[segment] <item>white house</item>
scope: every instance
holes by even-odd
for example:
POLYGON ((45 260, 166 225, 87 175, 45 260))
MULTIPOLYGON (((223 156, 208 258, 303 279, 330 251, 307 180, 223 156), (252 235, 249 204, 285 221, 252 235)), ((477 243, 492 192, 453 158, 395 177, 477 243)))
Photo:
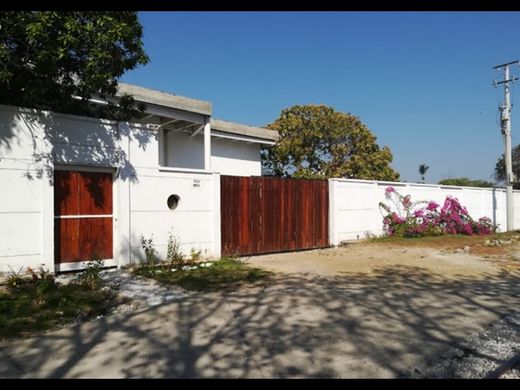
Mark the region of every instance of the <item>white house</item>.
POLYGON ((45 267, 53 271, 78 269, 87 260, 102 259, 106 265, 122 266, 143 259, 141 237, 152 238, 156 248, 164 257, 170 230, 180 242, 181 248, 188 255, 192 248, 201 251, 203 256, 220 257, 220 174, 248 176, 261 175, 260 146, 274 144, 278 136, 274 131, 211 118, 212 108, 211 103, 120 83, 119 93, 129 93, 146 105, 145 114, 132 122, 117 122, 0 105, 0 271, 18 270, 22 267, 45 267))

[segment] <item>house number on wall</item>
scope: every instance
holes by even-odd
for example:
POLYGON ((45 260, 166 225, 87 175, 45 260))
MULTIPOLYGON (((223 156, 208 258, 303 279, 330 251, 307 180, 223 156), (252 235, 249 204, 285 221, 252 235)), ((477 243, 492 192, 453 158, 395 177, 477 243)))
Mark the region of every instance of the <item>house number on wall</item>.
POLYGON ((193 187, 200 187, 200 180, 196 179, 194 179, 193 182, 193 187))

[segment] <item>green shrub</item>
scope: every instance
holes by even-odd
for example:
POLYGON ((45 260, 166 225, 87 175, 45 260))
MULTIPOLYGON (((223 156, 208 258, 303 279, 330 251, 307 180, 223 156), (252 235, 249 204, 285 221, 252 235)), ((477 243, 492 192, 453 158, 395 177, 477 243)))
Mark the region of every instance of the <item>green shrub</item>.
POLYGON ((167 251, 167 256, 166 260, 170 263, 170 267, 174 267, 177 268, 182 266, 185 264, 184 257, 180 250, 180 243, 178 239, 174 236, 172 231, 169 232, 167 251))
POLYGON ((153 236, 146 240, 142 234, 140 238, 141 242, 141 245, 145 253, 145 260, 147 264, 151 266, 155 266, 159 261, 158 255, 153 242, 153 236))
POLYGON ((10 271, 8 272, 6 284, 7 288, 11 291, 15 291, 19 289, 25 282, 25 280, 23 276, 24 271, 24 267, 20 267, 17 271, 14 270, 9 266, 10 271))
POLYGON ((79 274, 77 278, 77 282, 88 290, 95 290, 100 288, 103 284, 103 280, 101 274, 103 266, 103 262, 101 260, 98 260, 87 263, 84 270, 79 274))
POLYGON ((53 274, 41 267, 38 271, 34 271, 32 268, 28 267, 27 270, 30 274, 32 278, 32 282, 35 294, 35 301, 36 305, 41 305, 45 303, 52 291, 56 289, 57 285, 53 274))
POLYGON ((200 260, 201 256, 201 250, 195 250, 195 248, 191 248, 190 257, 192 262, 196 262, 196 261, 200 260))

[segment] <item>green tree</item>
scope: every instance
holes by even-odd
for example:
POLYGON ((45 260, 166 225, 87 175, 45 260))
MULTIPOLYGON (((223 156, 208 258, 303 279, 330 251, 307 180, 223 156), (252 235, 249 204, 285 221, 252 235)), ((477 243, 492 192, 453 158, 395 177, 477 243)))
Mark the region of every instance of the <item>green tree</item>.
POLYGON ((422 183, 426 182, 425 181, 425 175, 428 170, 429 170, 429 166, 428 166, 425 164, 420 164, 419 167, 419 172, 421 176, 422 183))
POLYGON ((262 164, 265 172, 281 177, 310 178, 325 178, 338 177, 395 181, 399 180, 399 174, 390 165, 393 159, 392 153, 388 147, 380 148, 376 142, 376 138, 368 128, 356 116, 335 111, 333 108, 323 105, 297 105, 283 110, 279 118, 266 127, 278 131, 280 138, 275 146, 262 150, 262 164))
POLYGON ((100 105, 89 103, 88 99, 98 93, 104 98, 113 97, 117 90, 117 80, 125 72, 148 62, 148 58, 144 51, 142 41, 142 27, 135 12, 59 12, 37 11, 0 12, 0 103, 11 105, 116 119, 124 119, 133 114, 138 108, 131 96, 123 96, 118 106, 114 104, 100 105))
MULTIPOLYGON (((503 153, 498 159, 495 168, 494 174, 494 178, 498 181, 504 183, 506 178, 505 171, 505 158, 503 153)), ((520 178, 520 144, 512 149, 512 167, 513 173, 516 178, 520 178)), ((520 183, 514 183, 513 186, 514 189, 520 189, 520 183)))
POLYGON ((492 188, 496 186, 495 185, 494 183, 483 180, 473 180, 468 178, 462 177, 464 178, 454 178, 444 179, 439 181, 438 184, 445 185, 463 186, 476 187, 492 188))

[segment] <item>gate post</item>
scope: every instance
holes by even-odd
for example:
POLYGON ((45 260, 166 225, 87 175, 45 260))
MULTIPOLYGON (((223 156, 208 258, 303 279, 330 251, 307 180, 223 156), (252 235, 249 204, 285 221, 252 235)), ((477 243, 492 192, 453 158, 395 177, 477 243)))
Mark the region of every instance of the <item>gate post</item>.
POLYGON ((216 258, 221 258, 221 177, 220 173, 213 173, 212 176, 213 181, 212 186, 212 196, 213 200, 212 205, 213 209, 212 216, 212 256, 216 258))
POLYGON ((334 246, 338 244, 337 242, 335 220, 335 207, 336 209, 335 200, 335 183, 336 185, 335 179, 329 177, 328 181, 329 203, 329 214, 328 218, 329 228, 329 245, 334 246))

